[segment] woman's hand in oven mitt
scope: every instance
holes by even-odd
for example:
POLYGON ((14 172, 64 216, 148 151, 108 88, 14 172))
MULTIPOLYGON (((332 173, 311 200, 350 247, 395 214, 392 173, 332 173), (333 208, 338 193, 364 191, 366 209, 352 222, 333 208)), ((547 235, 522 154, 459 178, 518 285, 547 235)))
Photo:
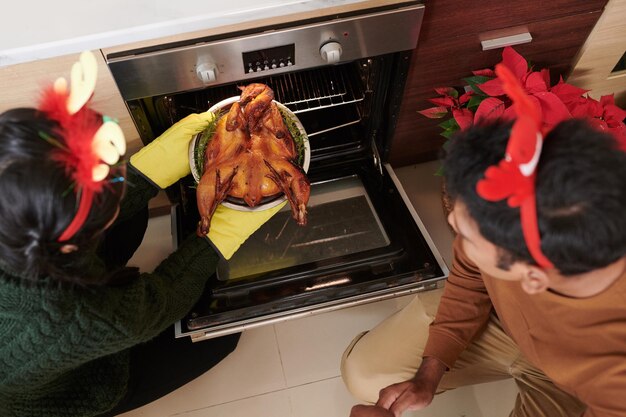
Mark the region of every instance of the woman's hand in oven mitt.
POLYGON ((182 178, 190 174, 189 149, 189 144, 193 136, 205 129, 216 118, 213 113, 208 111, 200 114, 190 114, 173 125, 152 142, 130 157, 130 164, 162 189, 166 188, 182 178))
POLYGON ((277 206, 266 210, 249 212, 231 209, 222 205, 219 205, 212 217, 209 232, 207 236, 213 245, 226 260, 230 259, 242 244, 258 229, 287 204, 286 201, 277 206))

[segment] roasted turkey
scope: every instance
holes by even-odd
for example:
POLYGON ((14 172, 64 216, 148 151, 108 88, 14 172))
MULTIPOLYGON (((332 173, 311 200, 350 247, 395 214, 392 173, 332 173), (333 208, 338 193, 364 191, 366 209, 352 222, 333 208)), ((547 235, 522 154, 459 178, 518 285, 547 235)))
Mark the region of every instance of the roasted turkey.
POLYGON ((202 236, 208 234, 211 219, 218 205, 228 196, 243 199, 248 206, 253 207, 257 206, 263 198, 284 193, 290 203, 293 217, 300 226, 307 223, 306 208, 310 193, 310 184, 303 170, 296 162, 298 156, 294 140, 286 125, 278 108, 273 101, 274 93, 267 85, 255 83, 242 88, 242 92, 239 102, 233 103, 227 114, 219 119, 214 133, 205 150, 203 172, 197 188, 197 201, 201 219, 198 228, 198 234, 202 236))

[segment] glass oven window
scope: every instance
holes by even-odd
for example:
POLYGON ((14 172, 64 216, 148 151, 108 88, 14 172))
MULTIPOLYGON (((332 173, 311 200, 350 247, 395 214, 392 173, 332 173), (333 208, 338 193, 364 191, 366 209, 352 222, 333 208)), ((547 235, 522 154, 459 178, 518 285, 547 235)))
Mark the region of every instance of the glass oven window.
POLYGON ((359 177, 355 175, 312 185, 310 200, 308 206, 308 223, 306 227, 299 227, 292 218, 289 205, 287 205, 260 229, 249 238, 228 262, 228 267, 222 266, 218 271, 218 280, 235 280, 289 267, 341 257, 387 246, 390 241, 359 177))

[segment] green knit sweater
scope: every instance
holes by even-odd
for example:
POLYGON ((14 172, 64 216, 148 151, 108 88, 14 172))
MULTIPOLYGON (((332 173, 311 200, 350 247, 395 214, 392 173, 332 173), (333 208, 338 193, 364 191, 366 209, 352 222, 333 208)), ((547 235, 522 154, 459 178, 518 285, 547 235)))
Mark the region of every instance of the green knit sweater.
MULTIPOLYGON (((20 416, 92 416, 108 411, 124 396, 128 382, 129 348, 154 337, 181 318, 191 309, 202 293, 206 280, 214 272, 217 256, 206 239, 191 237, 176 251, 159 265, 152 274, 144 274, 126 285, 83 288, 61 288, 44 280, 36 286, 0 270, 0 417, 20 416)), ((123 200, 120 214, 122 218, 145 206, 158 190, 129 167, 127 196, 123 200)), ((102 267, 102 261, 94 259, 94 267, 102 267)))

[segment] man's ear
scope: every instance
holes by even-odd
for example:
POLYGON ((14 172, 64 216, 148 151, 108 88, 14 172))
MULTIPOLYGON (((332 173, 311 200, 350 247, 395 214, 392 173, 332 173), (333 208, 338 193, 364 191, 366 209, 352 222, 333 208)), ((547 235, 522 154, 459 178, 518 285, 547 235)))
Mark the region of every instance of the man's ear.
POLYGON ((520 282, 522 287, 525 292, 531 295, 538 294, 547 290, 548 290, 550 283, 550 279, 547 273, 542 269, 538 267, 531 265, 525 265, 521 280, 520 282))

